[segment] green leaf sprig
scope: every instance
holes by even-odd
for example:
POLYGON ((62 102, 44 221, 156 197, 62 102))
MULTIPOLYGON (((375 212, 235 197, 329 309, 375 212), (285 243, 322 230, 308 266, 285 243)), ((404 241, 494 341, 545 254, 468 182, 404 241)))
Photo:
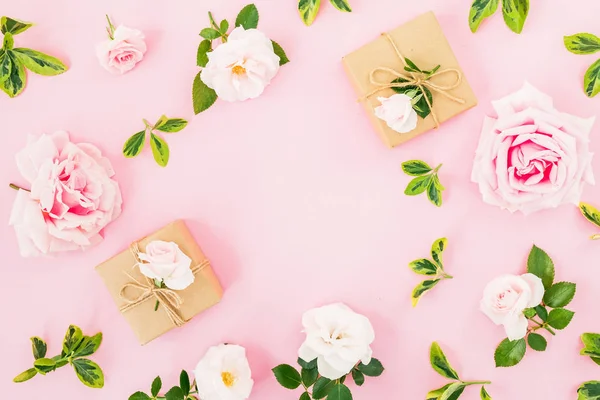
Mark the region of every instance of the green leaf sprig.
MULTIPOLYGON (((418 116, 424 119, 431 114, 431 106, 433 106, 433 96, 431 90, 425 86, 407 85, 409 86, 397 87, 392 87, 392 90, 400 94, 404 94, 411 98, 412 100, 411 104, 418 116)), ((404 70, 413 74, 420 75, 421 80, 429 80, 442 67, 439 65, 430 70, 422 70, 411 60, 405 57, 405 65, 404 70)), ((409 81, 404 78, 397 78, 391 82, 394 83, 405 83, 409 81)))
POLYGON ((600 365, 600 334, 596 333, 585 333, 581 335, 581 340, 585 347, 581 350, 580 354, 585 356, 589 356, 596 364, 600 365))
POLYGON ((600 400, 600 381, 589 381, 584 383, 579 387, 577 391, 578 395, 577 400, 600 400))
MULTIPOLYGON (((580 33, 573 35, 564 37, 564 44, 568 51, 575 54, 583 55, 592 54, 600 51, 600 38, 590 33, 580 33)), ((587 70, 584 76, 584 80, 583 84, 585 94, 589 97, 595 97, 600 91, 600 59, 597 59, 587 70)))
POLYGON ((441 280, 448 279, 452 279, 453 277, 444 271, 443 264, 442 254, 447 245, 447 238, 442 238, 436 240, 433 244, 431 250, 432 260, 424 258, 415 260, 409 263, 409 267, 417 274, 430 276, 431 278, 422 282, 413 289, 411 298, 413 307, 415 307, 422 296, 438 284, 441 280))
POLYGON ((369 364, 358 363, 347 375, 335 380, 331 380, 321 376, 318 371, 316 359, 308 363, 300 358, 297 361, 301 368, 300 371, 288 364, 282 364, 272 369, 276 379, 280 385, 289 390, 294 390, 302 386, 304 391, 300 397, 300 400, 317 400, 321 399, 336 400, 352 400, 352 395, 350 389, 345 383, 347 377, 351 375, 354 381, 357 386, 362 386, 365 381, 365 376, 372 377, 378 377, 383 373, 384 368, 379 360, 373 358, 369 364))
MULTIPOLYGON (((306 26, 310 26, 315 20, 320 8, 321 0, 299 0, 298 6, 298 10, 301 18, 306 26)), ((347 0, 330 0, 333 6, 340 11, 345 12, 353 12, 347 0)))
POLYGON ((405 190, 404 194, 411 196, 419 195, 426 191, 428 199, 437 207, 441 207, 442 203, 442 193, 445 189, 442 185, 438 177, 438 172, 442 165, 442 164, 439 165, 434 169, 425 162, 420 160, 410 160, 402 163, 402 169, 408 176, 415 176, 417 177, 410 181, 405 190))
POLYGON ((20 383, 30 380, 38 374, 45 375, 59 368, 69 364, 73 367, 79 380, 85 385, 92 388, 102 388, 104 385, 104 375, 102 370, 97 364, 85 357, 92 355, 98 350, 102 341, 102 333, 98 333, 92 337, 83 335, 82 331, 78 326, 70 325, 63 341, 62 350, 60 354, 51 358, 46 358, 47 348, 47 344, 43 339, 36 337, 31 338, 34 360, 33 367, 21 373, 12 380, 16 383, 20 383))
POLYGON ((194 395, 197 395, 198 391, 195 381, 190 384, 189 374, 183 369, 180 375, 180 381, 179 386, 175 386, 168 390, 164 395, 160 396, 159 393, 162 387, 162 381, 159 375, 151 384, 150 395, 143 392, 139 391, 131 395, 128 399, 129 400, 195 400, 199 399, 194 395))
POLYGON ((178 118, 171 119, 163 115, 155 124, 151 124, 144 119, 145 129, 131 136, 125 143, 122 151, 125 157, 132 158, 140 154, 144 147, 146 136, 150 134, 150 144, 154 158, 158 165, 162 167, 166 167, 170 157, 170 152, 169 147, 165 140, 160 137, 155 131, 166 133, 175 133, 184 129, 187 125, 188 121, 178 118))
MULTIPOLYGON (((213 49, 214 40, 221 40, 222 43, 226 43, 229 35, 228 32, 230 24, 226 19, 217 24, 212 12, 208 12, 210 26, 201 30, 200 35, 203 39, 199 45, 197 53, 197 66, 203 68, 207 65, 209 60, 208 55, 213 49)), ((196 115, 210 108, 216 101, 218 97, 217 93, 206 85, 201 79, 201 70, 194 79, 192 92, 194 111, 196 115)), ((238 15, 235 22, 235 27, 242 27, 245 29, 256 29, 259 21, 259 15, 257 7, 253 4, 249 4, 242 9, 238 15)), ((280 67, 286 64, 290 61, 282 47, 276 42, 272 40, 272 42, 275 54, 280 58, 280 67)))
POLYGON ((26 68, 34 73, 45 76, 52 76, 64 73, 68 68, 58 59, 41 52, 27 48, 14 48, 14 36, 24 32, 30 28, 34 24, 17 20, 3 15, 0 19, 0 30, 3 35, 3 44, 0 50, 0 88, 12 98, 20 94, 24 89, 26 85, 26 68))
POLYGON ((426 395, 426 400, 454 400, 458 399, 466 387, 474 385, 482 385, 480 395, 482 400, 491 400, 492 398, 485 389, 485 385, 490 385, 491 381, 464 381, 460 379, 458 373, 453 369, 442 350, 437 342, 433 342, 430 351, 430 363, 434 370, 444 377, 452 380, 452 382, 447 384, 440 388, 431 391, 426 395))
POLYGON ((469 12, 469 25, 472 32, 475 33, 483 21, 494 14, 497 10, 500 3, 502 1, 502 11, 505 23, 514 33, 521 34, 528 15, 530 6, 529 1, 530 0, 474 0, 469 12))
MULTIPOLYGON (((593 206, 587 203, 581 203, 579 205, 580 211, 585 218, 596 226, 600 227, 600 211, 593 206)), ((600 240, 600 234, 595 234, 589 237, 592 240, 600 240)))
POLYGON ((552 335, 556 334, 555 330, 564 330, 570 323, 575 313, 565 308, 574 298, 576 291, 576 284, 569 282, 560 282, 554 283, 555 273, 554 263, 545 251, 534 245, 529 255, 527 265, 527 272, 536 275, 542 280, 545 290, 542 303, 536 307, 525 309, 524 314, 530 323, 526 337, 521 339, 511 341, 507 338, 502 341, 497 348, 494 355, 495 362, 497 367, 510 367, 518 364, 525 355, 527 346, 536 351, 545 351, 547 347, 547 339, 537 332, 543 330, 552 335))

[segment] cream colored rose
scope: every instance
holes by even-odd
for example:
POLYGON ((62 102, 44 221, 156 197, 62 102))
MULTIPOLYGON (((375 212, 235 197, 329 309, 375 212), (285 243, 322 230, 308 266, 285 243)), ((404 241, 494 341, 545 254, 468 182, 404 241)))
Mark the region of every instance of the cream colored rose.
POLYGON ((412 99, 408 96, 404 94, 396 94, 387 98, 377 97, 381 104, 379 107, 375 108, 375 115, 380 119, 386 122, 389 127, 393 130, 400 133, 407 133, 415 129, 418 121, 418 117, 412 105, 412 99))
POLYGON ((182 251, 177 244, 173 242, 157 241, 151 241, 146 247, 145 251, 138 254, 141 261, 138 265, 142 274, 152 279, 158 280, 164 283, 168 288, 175 290, 182 290, 186 288, 194 282, 194 275, 191 269, 192 260, 182 251))
POLYGON ((198 396, 203 400, 243 400, 249 398, 253 387, 253 381, 251 377, 251 372, 244 348, 238 345, 222 344, 220 345, 211 347, 197 365, 194 372, 198 389, 198 396))

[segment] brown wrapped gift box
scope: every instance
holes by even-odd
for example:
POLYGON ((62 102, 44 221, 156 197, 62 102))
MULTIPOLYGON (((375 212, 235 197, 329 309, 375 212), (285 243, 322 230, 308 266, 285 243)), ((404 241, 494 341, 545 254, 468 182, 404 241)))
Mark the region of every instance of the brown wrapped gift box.
MULTIPOLYGON (((413 61, 416 65, 425 70, 441 65, 441 70, 448 69, 456 69, 462 73, 462 83, 456 88, 449 91, 452 95, 465 100, 464 104, 457 103, 433 91, 433 110, 441 123, 477 105, 477 100, 463 73, 445 36, 433 12, 429 12, 388 33, 398 47, 403 56, 413 61)), ((377 88, 370 82, 370 73, 377 68, 386 67, 405 74, 404 65, 394 50, 392 45, 386 37, 381 37, 343 58, 345 69, 375 128, 388 147, 394 147, 434 128, 435 124, 431 115, 424 119, 419 117, 416 129, 408 133, 401 134, 389 128, 385 122, 375 116, 374 109, 380 105, 377 97, 388 97, 396 93, 391 89, 385 89, 365 99, 362 98, 377 88)), ((450 74, 433 77, 436 84, 451 85, 455 78, 450 74)), ((390 74, 389 82, 396 78, 390 74)))
MULTIPOLYGON (((203 311, 218 303, 222 297, 222 288, 210 265, 195 273, 195 281, 187 288, 176 293, 184 300, 178 311, 183 320, 187 321, 203 311)), ((152 296, 131 309, 124 311, 123 315, 133 329, 141 344, 146 344, 175 327, 173 322, 162 305, 154 312, 156 297, 152 296)), ((121 289, 132 280, 127 274, 141 282, 147 281, 136 265, 136 259, 130 249, 128 249, 95 268, 104 281, 114 301, 119 309, 128 304, 120 295, 121 289)), ((142 252, 148 243, 155 240, 171 241, 179 245, 181 250, 192 259, 192 267, 207 261, 205 256, 183 221, 176 221, 137 242, 142 252)), ((134 298, 140 293, 133 293, 127 295, 134 298)), ((126 290, 136 290, 130 288, 126 290)))

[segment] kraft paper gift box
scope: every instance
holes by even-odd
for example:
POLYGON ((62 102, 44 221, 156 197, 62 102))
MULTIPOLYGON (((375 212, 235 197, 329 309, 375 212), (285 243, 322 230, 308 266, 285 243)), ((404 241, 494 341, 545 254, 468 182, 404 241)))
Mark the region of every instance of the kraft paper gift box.
POLYGON ((104 281, 116 305, 130 325, 142 345, 147 343, 176 327, 182 326, 194 316, 218 303, 222 297, 223 290, 206 257, 183 221, 179 220, 136 242, 129 248, 95 268, 104 281), (182 252, 192 259, 191 267, 195 274, 195 281, 184 290, 174 291, 181 303, 169 293, 162 292, 162 301, 155 312, 157 297, 154 293, 148 293, 149 289, 155 286, 153 281, 144 276, 137 265, 138 259, 134 252, 139 251, 143 252, 147 244, 155 240, 159 240, 176 243, 182 252))
POLYGON ((396 93, 392 88, 385 88, 385 84, 397 78, 390 70, 410 78, 419 78, 420 74, 412 74, 404 69, 406 65, 400 55, 410 60, 423 71, 431 70, 440 64, 440 69, 429 79, 430 83, 445 89, 443 94, 432 89, 432 110, 440 124, 477 105, 477 100, 433 12, 428 12, 390 32, 382 35, 372 42, 343 58, 343 65, 357 93, 357 97, 363 104, 374 127, 388 147, 395 147, 436 127, 434 117, 430 115, 424 119, 419 117, 416 129, 407 133, 399 133, 391 129, 385 121, 375 116, 375 108, 380 105, 378 97, 388 97, 396 93), (370 78, 373 72, 378 84, 374 84, 370 78), (395 51, 395 44, 400 54, 395 51))

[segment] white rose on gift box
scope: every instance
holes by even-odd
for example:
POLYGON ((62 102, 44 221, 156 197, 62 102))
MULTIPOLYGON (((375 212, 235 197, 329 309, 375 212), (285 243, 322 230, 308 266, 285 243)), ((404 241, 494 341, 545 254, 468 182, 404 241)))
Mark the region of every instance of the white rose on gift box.
POLYGON ((541 303, 544 295, 544 286, 541 279, 534 274, 528 273, 520 276, 514 275, 504 275, 497 278, 490 282, 485 288, 483 298, 480 305, 482 311, 497 325, 503 325, 509 340, 519 340, 527 335, 528 321, 523 312, 527 308, 536 307, 541 303))
POLYGON ((194 373, 198 390, 198 396, 203 400, 241 400, 248 399, 251 393, 254 383, 251 377, 251 372, 245 350, 242 346, 227 344, 220 345, 211 347, 197 365, 194 373))
POLYGON ((280 67, 280 57, 275 53, 272 41, 263 33, 256 29, 245 29, 241 26, 236 28, 230 33, 226 42, 220 45, 213 51, 208 53, 208 63, 201 73, 201 79, 206 85, 217 93, 218 97, 226 101, 233 102, 256 98, 262 94, 265 88, 276 75, 280 67))
POLYGON ((141 273, 147 277, 164 283, 169 288, 175 290, 182 290, 186 288, 194 282, 194 275, 191 268, 192 260, 179 247, 176 243, 156 240, 149 243, 146 247, 145 252, 137 253, 141 262, 138 264, 141 273))
POLYGON ((375 336, 373 328, 368 318, 353 311, 347 306, 341 303, 337 303, 307 311, 303 316, 303 323, 306 339, 299 350, 299 357, 307 363, 317 359, 318 372, 324 377, 333 380, 338 379, 347 374, 360 362, 367 364, 371 363, 372 352, 370 345, 374 340, 375 336))
POLYGON ((415 129, 417 125, 418 119, 417 113, 413 108, 413 99, 405 94, 395 94, 387 98, 378 97, 378 101, 382 104, 379 107, 375 108, 375 115, 382 120, 393 130, 400 133, 407 133, 415 129))

